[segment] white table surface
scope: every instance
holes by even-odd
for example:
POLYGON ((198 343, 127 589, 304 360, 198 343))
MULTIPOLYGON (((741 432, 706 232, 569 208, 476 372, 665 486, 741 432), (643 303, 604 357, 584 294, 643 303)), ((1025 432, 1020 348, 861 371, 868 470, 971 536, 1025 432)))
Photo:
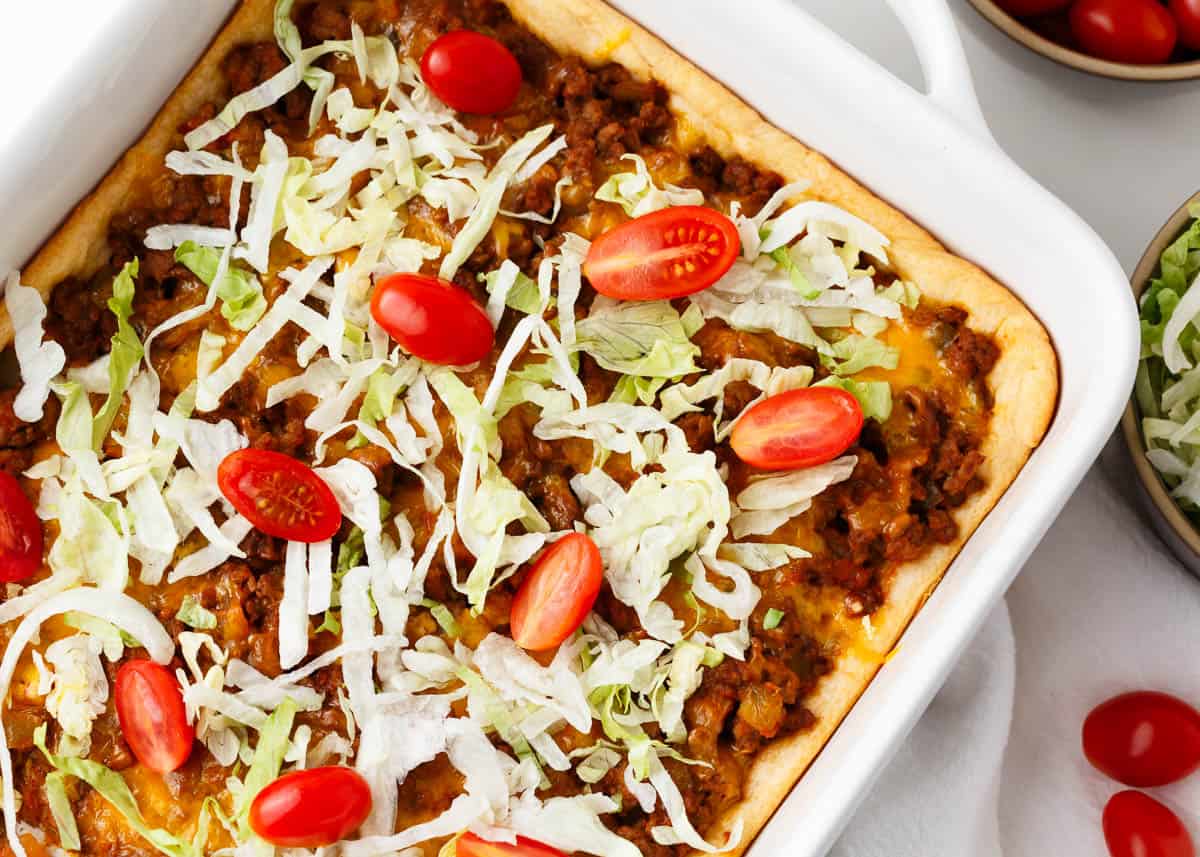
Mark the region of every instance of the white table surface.
MULTIPOLYGON (((1135 505, 1133 474, 1120 438, 1114 438, 1007 596, 1016 642, 1016 686, 1012 729, 1005 752, 999 787, 999 837, 1005 856, 1104 854, 1098 815, 1105 801, 1118 787, 1087 768, 1078 748, 1080 723, 1092 705, 1116 692, 1154 686, 1200 703, 1200 684, 1192 654, 1200 638, 1200 583, 1188 576, 1153 537, 1135 505)), ((1053 63, 1007 38, 963 0, 951 0, 984 113, 999 144, 1030 174, 1085 218, 1112 248, 1128 273, 1132 271, 1149 241, 1169 215, 1200 186, 1200 81, 1142 84, 1093 77, 1053 63)), ((879 0, 795 0, 905 81, 920 87, 921 72, 901 25, 879 0)), ((1200 783, 1189 780, 1156 794, 1179 812, 1197 836, 1200 783)))

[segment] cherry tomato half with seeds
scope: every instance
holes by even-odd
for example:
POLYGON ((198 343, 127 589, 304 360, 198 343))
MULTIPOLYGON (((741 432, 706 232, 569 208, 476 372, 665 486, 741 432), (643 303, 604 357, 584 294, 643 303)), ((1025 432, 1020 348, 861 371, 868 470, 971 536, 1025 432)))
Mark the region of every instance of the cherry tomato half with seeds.
POLYGON ((603 234, 592 243, 583 265, 583 272, 597 292, 620 300, 654 300, 675 298, 701 291, 714 283, 728 271, 738 256, 740 245, 736 228, 728 217, 712 209, 701 206, 675 206, 638 217, 603 234))
POLYGON ((340 528, 342 517, 338 502, 332 491, 314 470, 302 462, 279 452, 259 449, 242 449, 229 454, 220 464, 218 470, 218 485, 225 498, 261 532, 292 541, 315 543, 331 538, 340 528))
POLYGON ((1177 26, 1179 42, 1191 50, 1200 51, 1200 0, 1169 0, 1168 8, 1177 26))
POLYGON ((1127 789, 1112 796, 1105 807, 1102 817, 1102 829, 1111 857, 1195 857, 1194 847, 1187 829, 1172 810, 1144 793, 1127 789))
POLYGON ((348 767, 328 766, 290 772, 273 781, 256 795, 250 807, 249 822, 252 829, 267 842, 281 847, 312 848, 330 845, 345 838, 361 825, 370 812, 372 804, 370 787, 358 772, 348 767))
POLYGON ((1166 62, 1172 54, 1177 38, 1177 25, 1165 7, 1155 0, 1077 0, 1070 10, 1071 31, 1085 52, 1099 58, 1116 62, 1136 64, 1158 64, 1166 62))
POLYGON ((768 470, 796 469, 818 465, 836 458, 856 441, 861 431, 864 419, 861 407, 853 395, 836 387, 811 387, 793 390, 770 397, 749 408, 735 424, 730 437, 730 444, 740 459, 757 468, 768 470))
POLYGON ((387 333, 408 352, 423 360, 444 365, 466 365, 483 359, 492 349, 495 333, 485 311, 466 290, 433 276, 417 274, 392 274, 376 283, 371 305, 372 316, 387 333))
POLYGON ((1069 6, 1072 0, 997 0, 997 5, 1010 14, 1017 17, 1025 17, 1046 14, 1064 9, 1069 6))
POLYGON ((114 702, 124 740, 140 763, 152 771, 164 773, 176 770, 186 762, 192 750, 195 734, 188 720, 181 690, 175 676, 165 667, 151 660, 138 659, 128 661, 119 668, 114 684, 114 702))
POLYGON ((498 41, 480 33, 468 30, 457 30, 442 35, 427 48, 420 62, 423 80, 439 98, 450 107, 461 112, 479 114, 494 114, 506 110, 516 99, 522 79, 521 69, 514 55, 498 41))
POLYGON ((1085 719, 1082 730, 1082 748, 1089 762, 1100 771, 1120 783, 1138 787, 1157 787, 1180 780, 1200 767, 1200 712, 1176 697, 1161 692, 1139 691, 1119 695, 1095 707, 1085 719))
POLYGON ((522 836, 517 836, 515 843, 495 842, 484 840, 472 833, 466 832, 455 842, 456 857, 567 857, 561 851, 522 836))
POLYGON ((591 538, 581 533, 572 533, 562 538, 549 547, 525 578, 513 599, 510 615, 512 637, 523 649, 541 651, 557 647, 579 627, 597 599, 603 575, 603 566, 599 550, 591 538))
POLYGON ((0 471, 0 582, 23 582, 33 576, 42 565, 43 545, 43 533, 41 523, 31 502, 25 494, 18 480, 8 472, 0 471))

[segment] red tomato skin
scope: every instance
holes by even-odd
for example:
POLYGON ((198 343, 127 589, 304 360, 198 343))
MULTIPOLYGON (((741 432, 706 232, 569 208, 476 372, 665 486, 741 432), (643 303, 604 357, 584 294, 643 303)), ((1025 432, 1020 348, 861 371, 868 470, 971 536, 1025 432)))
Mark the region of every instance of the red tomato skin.
POLYGON ((456 857, 567 857, 564 853, 551 847, 522 836, 517 836, 516 843, 491 842, 482 839, 473 833, 466 832, 456 841, 456 857))
POLYGON ((676 298, 700 291, 716 282, 727 272, 738 256, 740 245, 736 228, 728 217, 705 206, 674 206, 636 218, 604 233, 592 243, 583 265, 583 271, 596 292, 621 300, 652 300, 676 298))
POLYGON ((250 827, 267 842, 282 847, 314 848, 332 844, 345 838, 362 824, 371 811, 372 799, 369 785, 357 771, 343 766, 328 766, 290 772, 278 778, 261 790, 252 802, 249 815, 250 827))
POLYGON ((188 722, 181 691, 175 676, 165 667, 151 660, 137 659, 125 662, 118 671, 114 684, 114 702, 124 739, 141 764, 152 771, 164 773, 176 770, 188 760, 194 743, 194 729, 188 722))
POLYGON ((372 315, 389 336, 411 354, 429 362, 447 365, 464 365, 476 362, 486 357, 493 347, 495 332, 485 311, 466 290, 433 276, 417 274, 392 274, 376 283, 371 305, 372 315))
POLYGON ((1141 788, 1162 786, 1180 780, 1200 767, 1200 712, 1176 697, 1156 691, 1138 691, 1119 695, 1100 704, 1089 713, 1082 727, 1082 745, 1085 756, 1095 768, 1120 783, 1141 788))
POLYGON ((553 544, 539 559, 523 581, 514 598, 509 615, 513 639, 529 651, 544 651, 558 646, 578 628, 592 607, 598 595, 603 577, 603 563, 597 546, 590 537, 582 533, 571 533, 553 544))
POLYGON ((1188 831, 1173 811, 1148 795, 1134 790, 1126 790, 1113 795, 1105 806, 1102 817, 1102 828, 1109 852, 1112 857, 1195 857, 1194 847, 1188 831))
POLYGON ((1165 7, 1155 0, 1077 0, 1070 10, 1070 22, 1072 33, 1084 51, 1093 56, 1110 61, 1133 64, 1162 64, 1170 58, 1177 39, 1177 29, 1175 21, 1165 7))
POLYGON ((861 406, 852 394, 835 387, 810 387, 785 392, 762 401, 748 409, 735 424, 730 437, 730 444, 740 459, 757 468, 767 470, 783 470, 809 467, 825 463, 839 456, 858 439, 864 420, 861 406))
POLYGON ((229 454, 220 464, 218 470, 218 486, 227 500, 259 530, 269 535, 293 541, 315 543, 331 538, 340 528, 342 516, 336 497, 326 483, 307 465, 287 455, 275 451, 258 449, 242 449, 229 454), (280 520, 271 510, 272 498, 285 500, 285 512, 292 512, 292 520, 280 520), (305 517, 296 518, 301 505, 305 511, 305 517))
POLYGON ((18 480, 8 472, 0 471, 0 582, 24 582, 37 572, 42 564, 44 541, 41 523, 31 502, 25 494, 18 480))
POLYGON ((457 30, 442 35, 427 48, 420 62, 423 80, 439 98, 450 107, 463 113, 494 114, 507 110, 517 98, 522 79, 521 69, 514 55, 500 42, 483 34, 468 30, 457 30))
POLYGON ((997 5, 1010 14, 1017 17, 1025 17, 1046 14, 1064 9, 1069 6, 1072 0, 997 0, 997 5))
POLYGON ((1194 51, 1200 51, 1200 0, 1169 0, 1168 9, 1177 26, 1179 42, 1187 48, 1194 51))

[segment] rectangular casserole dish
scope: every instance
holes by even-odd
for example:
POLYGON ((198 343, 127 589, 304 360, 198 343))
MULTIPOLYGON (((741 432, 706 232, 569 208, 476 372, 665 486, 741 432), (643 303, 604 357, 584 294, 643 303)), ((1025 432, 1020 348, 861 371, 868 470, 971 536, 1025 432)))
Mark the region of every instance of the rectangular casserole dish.
MULTIPOLYGON (((723 82, 776 125, 829 156, 880 196, 909 214, 958 253, 987 269, 1025 301, 1052 334, 1063 372, 1058 414, 1043 444, 953 564, 950 573, 907 631, 899 651, 877 677, 758 840, 751 854, 815 855, 823 853, 1065 501, 1109 434, 1132 384, 1137 348, 1136 317, 1120 267, 1094 233, 1004 156, 986 134, 947 8, 939 3, 896 0, 896 8, 913 32, 934 95, 925 97, 900 83, 785 0, 759 0, 752 17, 730 4, 695 5, 684 0, 637 4, 627 0, 616 5, 723 82)), ((41 78, 47 85, 14 118, 0 144, 0 199, 24 212, 0 240, 0 264, 24 263, 67 209, 92 186, 149 119, 198 55, 232 3, 214 1, 198 6, 181 34, 177 6, 127 1, 100 10, 73 32, 73 62, 41 78)), ((14 23, 31 30, 58 25, 49 13, 23 9, 14 23)))

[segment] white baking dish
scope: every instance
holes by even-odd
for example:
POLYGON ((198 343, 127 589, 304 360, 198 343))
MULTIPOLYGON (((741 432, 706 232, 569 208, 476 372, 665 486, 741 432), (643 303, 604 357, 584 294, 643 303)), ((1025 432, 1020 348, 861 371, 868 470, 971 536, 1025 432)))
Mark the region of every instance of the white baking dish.
MULTIPOLYGON (((616 4, 724 82, 781 127, 830 156, 863 183, 913 217, 958 253, 978 263, 1019 294, 1050 330, 1061 362, 1061 396, 1057 416, 1042 446, 952 566, 946 578, 906 632, 898 654, 887 664, 756 843, 753 856, 815 857, 827 850, 861 798, 1074 489, 1116 423, 1132 385, 1138 338, 1135 307, 1119 264, 1094 232, 1004 155, 991 139, 977 105, 960 43, 944 0, 890 0, 913 36, 931 87, 928 97, 907 87, 785 0, 755 0, 752 6, 715 0, 621 0, 616 4)), ((189 2, 185 17, 173 0, 114 0, 90 6, 82 25, 73 25, 70 42, 38 59, 17 53, 0 56, 0 78, 19 88, 20 98, 0 133, 0 203, 9 215, 0 236, 0 265, 26 260, 62 216, 133 139, 198 55, 232 1, 189 2), (30 62, 52 63, 41 73, 30 74, 30 62)), ((6 32, 62 32, 63 17, 48 4, 19 4, 0 14, 6 32)))

